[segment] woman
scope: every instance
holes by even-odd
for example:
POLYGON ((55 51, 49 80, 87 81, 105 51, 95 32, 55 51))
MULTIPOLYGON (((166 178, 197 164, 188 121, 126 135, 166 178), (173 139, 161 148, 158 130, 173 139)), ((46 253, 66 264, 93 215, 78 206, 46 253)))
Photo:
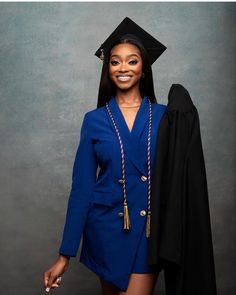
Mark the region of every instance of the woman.
POLYGON ((166 109, 165 105, 157 103, 154 92, 151 65, 167 48, 159 42, 128 18, 125 18, 99 49, 96 53, 103 61, 103 66, 97 108, 86 113, 82 124, 79 147, 77 151, 73 169, 73 178, 62 242, 59 251, 59 256, 55 263, 44 273, 44 284, 47 291, 60 285, 61 275, 67 270, 70 257, 75 257, 78 250, 82 233, 83 239, 80 261, 98 275, 104 295, 152 295, 160 270, 158 266, 149 266, 147 262, 147 242, 150 235, 150 219, 151 213, 150 202, 152 169, 154 158, 155 144, 157 139, 159 123, 166 109), (100 170, 97 177, 98 166, 100 170))

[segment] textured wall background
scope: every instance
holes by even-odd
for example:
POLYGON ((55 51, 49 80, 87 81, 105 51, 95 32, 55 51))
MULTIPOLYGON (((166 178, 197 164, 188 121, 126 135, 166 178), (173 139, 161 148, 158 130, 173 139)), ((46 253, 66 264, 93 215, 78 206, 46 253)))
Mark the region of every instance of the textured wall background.
MULTIPOLYGON (((1 260, 0 276, 1 294, 8 295, 31 294, 43 294, 42 274, 56 259, 64 222, 67 200, 70 189, 72 166, 79 139, 81 123, 85 112, 96 107, 98 88, 102 64, 94 54, 98 47, 126 15, 130 17, 167 46, 167 50, 153 66, 153 72, 157 98, 160 103, 167 104, 168 91, 172 83, 181 83, 187 88, 199 112, 207 173, 217 279, 219 294, 234 295, 236 290, 235 273, 235 181, 235 161, 236 131, 235 122, 236 64, 235 55, 236 49, 235 28, 236 7, 234 3, 113 3, 0 3, 0 185, 1 195, 0 220, 1 240, 0 244, 1 260)), ((99 294, 100 289, 97 277, 76 260, 71 260, 69 269, 63 278, 63 287, 57 290, 57 294, 79 294, 92 295, 99 294)), ((156 294, 164 294, 163 275, 161 275, 156 288, 156 294)))

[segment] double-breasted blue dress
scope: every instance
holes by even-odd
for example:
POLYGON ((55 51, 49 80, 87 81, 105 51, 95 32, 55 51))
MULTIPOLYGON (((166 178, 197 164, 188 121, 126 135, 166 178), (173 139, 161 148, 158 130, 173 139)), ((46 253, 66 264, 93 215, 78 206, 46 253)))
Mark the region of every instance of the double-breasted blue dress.
MULTIPOLYGON (((80 259, 83 264, 103 279, 114 284, 123 291, 127 290, 130 273, 135 272, 134 268, 139 266, 137 259, 146 259, 145 253, 138 258, 137 253, 141 243, 144 250, 147 242, 145 234, 148 200, 148 186, 147 175, 148 171, 147 152, 147 144, 149 117, 149 107, 147 95, 143 97, 130 133, 128 126, 114 96, 112 96, 108 103, 123 143, 125 159, 126 192, 131 226, 129 230, 123 230, 123 191, 121 181, 122 173, 120 144, 115 129, 105 106, 91 110, 85 114, 82 124, 79 143, 73 167, 72 183, 69 198, 62 240, 59 250, 60 255, 76 256, 82 236, 83 240, 80 259)), ((166 109, 166 105, 152 102, 152 126, 150 147, 151 175, 154 160, 155 148, 158 132, 159 123, 166 109)), ((141 268, 148 267, 145 263, 141 268)))

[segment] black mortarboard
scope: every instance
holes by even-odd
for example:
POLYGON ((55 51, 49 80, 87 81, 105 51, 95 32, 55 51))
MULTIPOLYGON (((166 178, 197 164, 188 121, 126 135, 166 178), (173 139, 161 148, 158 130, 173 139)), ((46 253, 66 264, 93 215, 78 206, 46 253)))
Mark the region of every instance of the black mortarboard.
POLYGON ((103 43, 96 52, 95 55, 101 59, 103 60, 103 51, 105 55, 106 53, 110 48, 115 41, 122 36, 128 34, 132 34, 138 37, 147 51, 149 58, 150 63, 153 64, 160 55, 165 51, 167 47, 165 46, 152 36, 144 30, 138 25, 128 17, 125 17, 125 18, 117 27, 111 34, 103 43))

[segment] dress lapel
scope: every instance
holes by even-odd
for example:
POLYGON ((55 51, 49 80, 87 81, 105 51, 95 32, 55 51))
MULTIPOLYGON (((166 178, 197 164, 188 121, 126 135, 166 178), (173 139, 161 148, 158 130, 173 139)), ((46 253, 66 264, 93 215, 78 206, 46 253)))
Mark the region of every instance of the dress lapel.
MULTIPOLYGON (((123 145, 124 151, 125 153, 135 166, 143 175, 147 176, 147 164, 146 166, 147 158, 147 145, 145 142, 145 149, 143 149, 143 142, 141 146, 141 141, 146 140, 147 136, 146 135, 142 137, 143 130, 147 131, 148 126, 149 112, 149 107, 148 100, 146 96, 143 97, 141 104, 137 113, 135 119, 131 132, 130 131, 127 125, 124 117, 118 105, 114 96, 112 96, 108 104, 119 132, 123 145)), ((116 133, 115 129, 110 117, 110 122, 115 133, 116 133)))

